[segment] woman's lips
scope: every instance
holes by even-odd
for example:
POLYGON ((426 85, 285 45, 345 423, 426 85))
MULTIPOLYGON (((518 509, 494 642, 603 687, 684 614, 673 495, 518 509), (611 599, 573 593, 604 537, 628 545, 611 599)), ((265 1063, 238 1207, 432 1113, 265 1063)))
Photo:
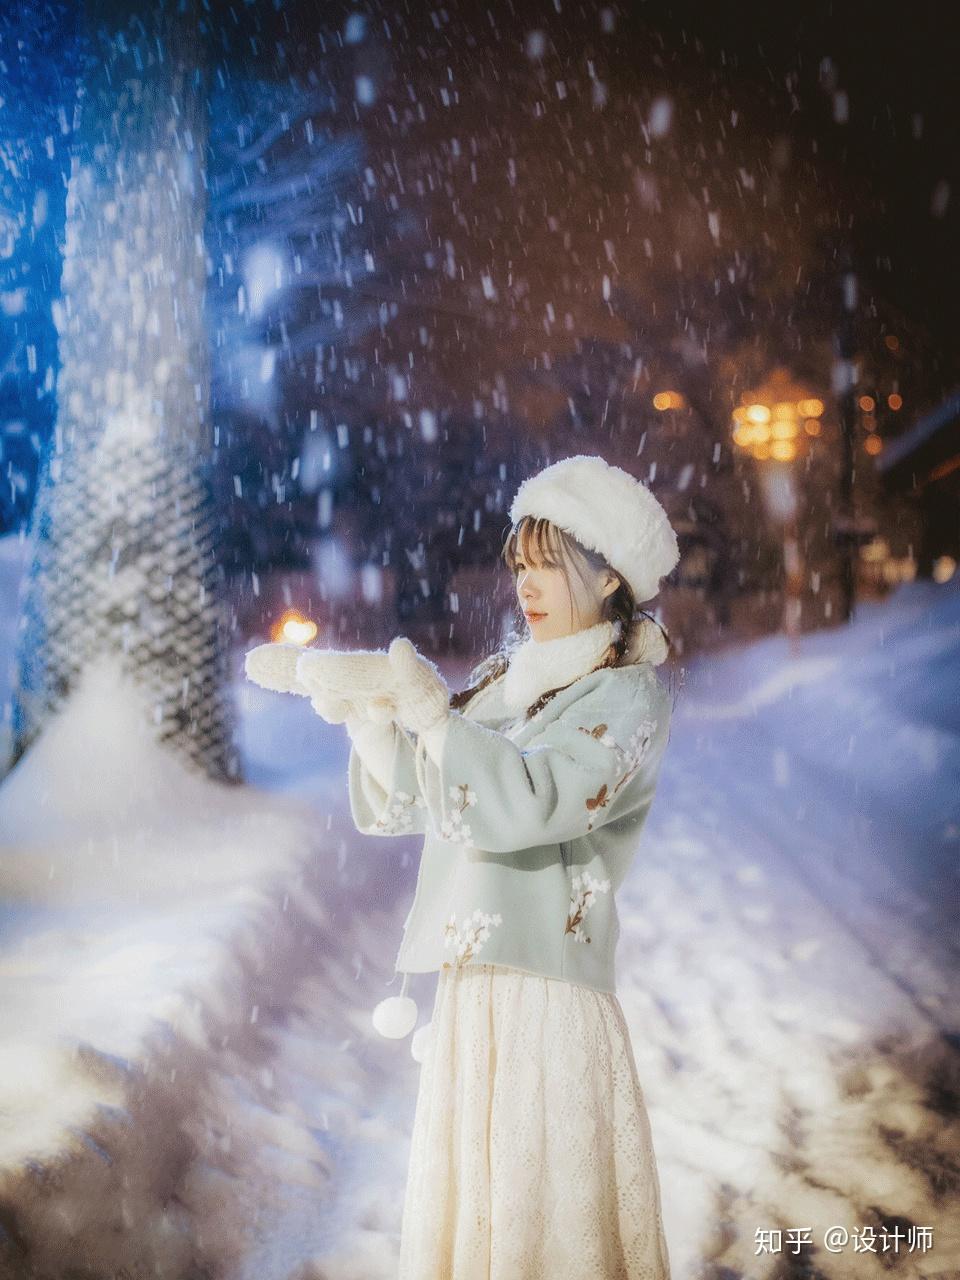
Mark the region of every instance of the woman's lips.
POLYGON ((524 612, 528 620, 537 620, 546 616, 547 614, 528 610, 524 612))

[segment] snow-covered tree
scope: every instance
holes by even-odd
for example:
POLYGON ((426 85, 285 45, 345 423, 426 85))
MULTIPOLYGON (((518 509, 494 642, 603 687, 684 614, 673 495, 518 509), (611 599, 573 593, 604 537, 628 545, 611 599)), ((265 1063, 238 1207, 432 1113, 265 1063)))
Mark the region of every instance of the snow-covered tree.
POLYGON ((188 763, 211 776, 237 781, 240 763, 232 739, 226 667, 229 620, 214 544, 215 525, 208 470, 212 446, 207 345, 204 321, 206 188, 204 174, 206 108, 203 69, 198 59, 198 3, 167 0, 138 12, 110 0, 88 0, 84 16, 91 50, 83 68, 76 139, 68 187, 62 297, 55 310, 60 346, 58 417, 32 518, 33 560, 19 624, 10 764, 16 763, 72 690, 89 661, 112 652, 126 675, 151 696, 155 733, 175 746, 188 763))

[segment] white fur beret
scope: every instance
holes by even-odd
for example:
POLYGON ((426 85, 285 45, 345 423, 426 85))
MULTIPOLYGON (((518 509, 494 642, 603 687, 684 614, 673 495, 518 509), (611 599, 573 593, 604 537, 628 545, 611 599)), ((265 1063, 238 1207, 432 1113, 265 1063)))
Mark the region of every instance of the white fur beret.
POLYGON ((522 482, 508 512, 514 526, 523 516, 543 517, 572 534, 584 547, 601 553, 613 569, 628 581, 638 604, 658 594, 660 579, 672 571, 680 559, 678 541, 664 509, 651 490, 624 470, 598 456, 578 455, 557 461, 522 482))

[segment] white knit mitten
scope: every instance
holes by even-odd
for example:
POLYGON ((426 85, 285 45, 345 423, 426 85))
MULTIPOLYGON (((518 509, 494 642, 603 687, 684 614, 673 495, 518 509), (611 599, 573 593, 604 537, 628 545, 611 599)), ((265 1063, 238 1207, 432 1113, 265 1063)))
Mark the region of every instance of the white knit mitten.
POLYGON ((350 719, 360 714, 356 704, 338 694, 319 689, 310 694, 311 703, 316 713, 323 719, 331 724, 349 723, 350 719))
POLYGON ((429 732, 445 722, 449 716, 450 690, 436 666, 420 654, 410 640, 405 637, 396 637, 389 646, 388 656, 393 675, 393 686, 396 703, 396 718, 404 726, 421 735, 429 732))
POLYGON ((382 676, 392 680, 387 654, 373 655, 364 650, 349 654, 337 651, 333 661, 327 662, 330 651, 310 650, 296 643, 280 642, 260 644, 245 655, 245 673, 253 682, 271 691, 292 693, 309 698, 316 713, 329 724, 344 724, 360 755, 378 781, 388 777, 394 743, 393 724, 396 708, 392 692, 382 687, 382 676), (307 680, 299 679, 297 666, 303 658, 307 680), (333 688, 324 682, 324 674, 331 674, 333 688))
POLYGON ((350 702, 359 713, 378 723, 387 723, 395 718, 396 705, 393 693, 393 678, 387 654, 382 652, 361 650, 351 651, 307 649, 301 652, 296 668, 296 679, 311 695, 338 696, 350 702))
POLYGON ((250 680, 264 688, 272 691, 296 694, 300 696, 309 696, 309 691, 299 680, 296 673, 298 660, 304 651, 301 645, 291 642, 263 643, 245 653, 245 673, 250 680))

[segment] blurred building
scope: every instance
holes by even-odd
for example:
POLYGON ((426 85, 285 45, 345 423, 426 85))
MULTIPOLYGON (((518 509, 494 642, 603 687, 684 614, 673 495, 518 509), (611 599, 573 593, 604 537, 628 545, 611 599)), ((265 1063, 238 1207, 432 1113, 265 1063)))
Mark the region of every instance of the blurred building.
POLYGON ((960 561, 960 388, 956 388, 901 435, 887 442, 877 461, 877 469, 891 498, 902 500, 917 523, 919 539, 915 552, 917 576, 943 579, 950 576, 960 561))

